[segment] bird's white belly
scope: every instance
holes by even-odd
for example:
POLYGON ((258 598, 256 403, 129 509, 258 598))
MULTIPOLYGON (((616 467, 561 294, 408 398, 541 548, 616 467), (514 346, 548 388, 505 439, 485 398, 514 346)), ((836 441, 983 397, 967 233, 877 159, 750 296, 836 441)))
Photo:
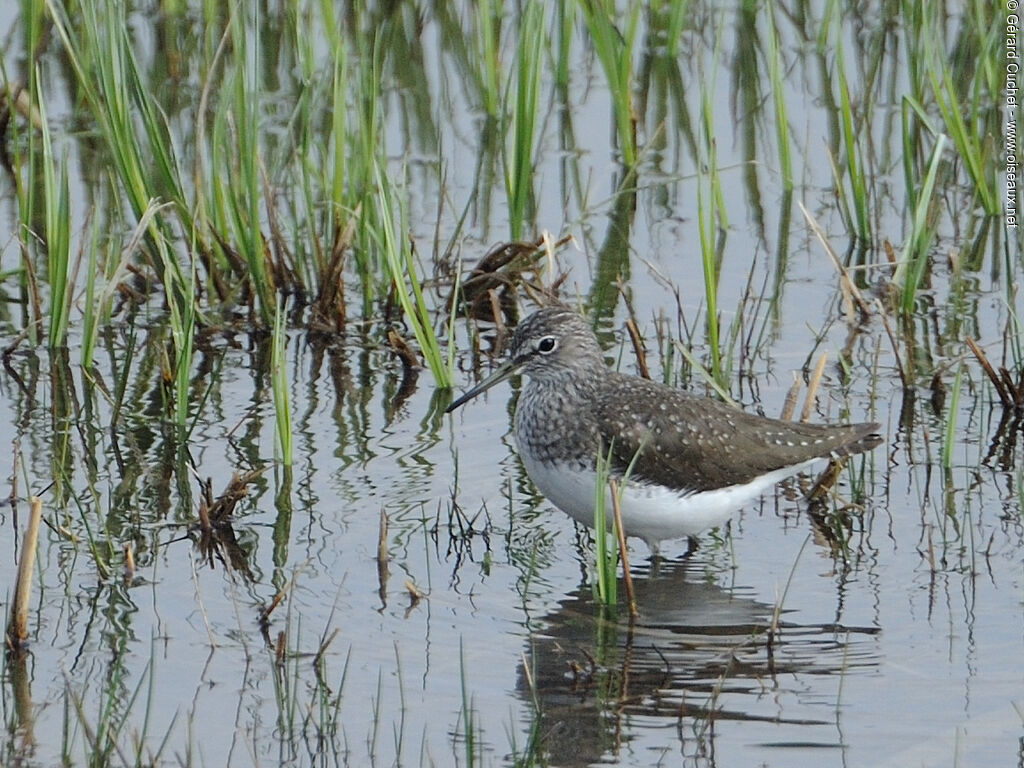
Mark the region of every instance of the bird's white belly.
MULTIPOLYGON (((683 494, 663 486, 627 482, 622 490, 620 509, 624 531, 627 535, 642 538, 654 548, 658 541, 689 536, 723 524, 743 505, 753 500, 782 480, 799 472, 825 463, 825 459, 814 459, 800 465, 785 468, 763 475, 748 483, 697 493, 683 494)), ((540 492, 556 506, 581 523, 593 527, 596 490, 596 471, 576 468, 570 464, 554 464, 537 461, 524 452, 521 456, 528 474, 540 492)), ((606 509, 610 520, 613 510, 610 491, 606 491, 606 509)))

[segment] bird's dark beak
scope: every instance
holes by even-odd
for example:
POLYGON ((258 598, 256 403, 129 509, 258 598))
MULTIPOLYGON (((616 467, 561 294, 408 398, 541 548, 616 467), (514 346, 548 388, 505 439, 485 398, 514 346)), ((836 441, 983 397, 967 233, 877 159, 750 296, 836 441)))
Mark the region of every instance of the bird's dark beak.
POLYGON ((445 410, 445 413, 449 413, 475 397, 501 382, 517 374, 521 367, 523 361, 510 359, 502 364, 478 384, 452 402, 445 410))

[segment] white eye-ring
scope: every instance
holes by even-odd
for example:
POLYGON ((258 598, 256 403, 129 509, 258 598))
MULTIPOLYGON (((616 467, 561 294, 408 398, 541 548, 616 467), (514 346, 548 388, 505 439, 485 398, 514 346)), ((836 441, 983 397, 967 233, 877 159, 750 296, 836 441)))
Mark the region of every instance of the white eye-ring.
POLYGON ((537 341, 536 349, 542 354, 549 354, 555 350, 557 346, 557 339, 553 336, 546 336, 537 341))

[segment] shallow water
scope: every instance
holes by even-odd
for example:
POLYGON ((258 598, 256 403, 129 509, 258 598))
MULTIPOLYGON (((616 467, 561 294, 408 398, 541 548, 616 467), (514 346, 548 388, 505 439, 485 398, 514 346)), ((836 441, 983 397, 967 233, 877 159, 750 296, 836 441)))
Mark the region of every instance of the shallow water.
MULTIPOLYGON (((904 391, 884 324, 877 313, 858 326, 845 323, 835 270, 780 184, 765 72, 739 61, 750 40, 741 15, 696 6, 678 65, 688 107, 696 112, 701 81, 710 85, 726 212, 719 302, 724 327, 737 333, 731 393, 747 408, 777 416, 794 377, 829 354, 813 420, 881 422, 886 442, 844 470, 824 527, 813 520, 794 483, 779 488, 686 556, 686 542, 666 543, 663 562, 651 564, 641 543, 630 549, 639 615, 606 615, 591 599, 588 538, 534 491, 515 454, 509 430, 517 383, 496 388, 448 417, 440 412, 450 399, 423 371, 411 382, 388 347, 379 307, 327 342, 292 329, 287 354, 297 460, 289 473, 276 461, 267 341, 236 327, 210 327, 199 340, 193 380, 195 428, 182 442, 162 411, 158 357, 169 336, 160 299, 116 318, 89 373, 77 365, 77 337, 66 359, 20 344, 0 372, 0 446, 10 446, 10 488, 20 499, 2 515, 0 581, 11 585, 28 493, 41 493, 50 526, 41 535, 28 657, 4 668, 5 763, 41 766, 107 752, 106 764, 273 765, 513 764, 588 765, 789 766, 1024 765, 1024 534, 1017 427, 1002 432, 992 389, 962 343, 969 334, 996 352, 1009 313, 1018 312, 1019 245, 986 237, 980 267, 953 270, 947 256, 979 227, 968 192, 950 181, 912 339, 899 350, 917 363, 916 376, 904 391), (195 528, 202 480, 218 495, 235 471, 264 470, 213 542, 195 528), (959 362, 964 362, 949 469, 940 460, 959 362), (381 513, 388 515, 386 574, 376 563, 381 513), (735 87, 752 76, 764 92, 755 109, 735 87), (936 374, 948 395, 936 410, 928 389, 936 374), (126 544, 138 563, 133 579, 121 576, 126 544), (261 627, 260 613, 280 591, 286 597, 261 627), (863 509, 841 510, 858 489, 863 509), (845 529, 845 548, 829 540, 845 529)), ((561 296, 595 310, 611 364, 634 371, 619 278, 643 333, 653 375, 703 391, 703 383, 658 336, 687 339, 706 361, 694 160, 679 122, 668 119, 663 147, 643 158, 636 195, 616 193, 621 173, 609 143, 611 109, 599 64, 580 53, 568 106, 559 104, 545 75, 545 135, 537 154, 538 228, 577 237, 539 281, 567 273, 561 296)), ((476 186, 480 120, 451 75, 455 67, 437 16, 425 9, 415 33, 435 134, 417 120, 408 83, 389 81, 388 146, 412 162, 407 193, 419 253, 456 231, 456 214, 476 186)), ((798 199, 809 209, 842 253, 847 240, 825 148, 835 138, 813 44, 786 25, 779 29, 791 66, 786 84, 798 199)), ((879 237, 899 243, 907 232, 896 100, 877 104, 872 125, 879 237)), ((506 235, 500 177, 488 206, 478 201, 457 249, 468 265, 506 235)), ((16 200, 7 185, 0 191, 0 271, 18 265, 16 200)), ((490 363, 473 354, 469 321, 457 324, 460 386, 468 387, 490 363)), ((6 346, 23 328, 23 307, 11 283, 0 329, 6 346)), ((885 266, 859 272, 868 297, 885 296, 885 266)), ((90 174, 83 170, 71 189, 82 217, 90 174)), ((906 85, 893 64, 881 91, 906 85)), ((853 44, 847 54, 863 67, 868 54, 853 44)), ((882 249, 863 255, 868 264, 886 260, 882 249)), ((151 19, 132 18, 144 37, 151 19)))

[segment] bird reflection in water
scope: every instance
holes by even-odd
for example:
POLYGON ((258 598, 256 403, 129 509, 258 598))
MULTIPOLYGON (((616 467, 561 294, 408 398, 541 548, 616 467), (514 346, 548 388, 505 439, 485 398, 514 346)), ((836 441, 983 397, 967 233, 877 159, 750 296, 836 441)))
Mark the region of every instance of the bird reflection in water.
POLYGON ((530 638, 518 671, 517 688, 529 707, 540 712, 530 731, 536 735, 534 750, 553 766, 584 766, 617 758, 626 743, 640 738, 645 730, 668 750, 685 755, 687 765, 713 765, 715 726, 726 721, 770 723, 774 746, 811 745, 830 748, 842 746, 836 723, 836 701, 806 695, 821 687, 807 682, 807 677, 858 673, 877 669, 876 627, 847 626, 834 623, 800 623, 787 619, 788 610, 777 615, 773 606, 749 596, 754 590, 720 587, 705 575, 705 565, 692 557, 676 562, 661 562, 653 575, 636 568, 635 588, 639 615, 631 623, 624 609, 616 619, 604 617, 588 586, 567 597, 530 638))

